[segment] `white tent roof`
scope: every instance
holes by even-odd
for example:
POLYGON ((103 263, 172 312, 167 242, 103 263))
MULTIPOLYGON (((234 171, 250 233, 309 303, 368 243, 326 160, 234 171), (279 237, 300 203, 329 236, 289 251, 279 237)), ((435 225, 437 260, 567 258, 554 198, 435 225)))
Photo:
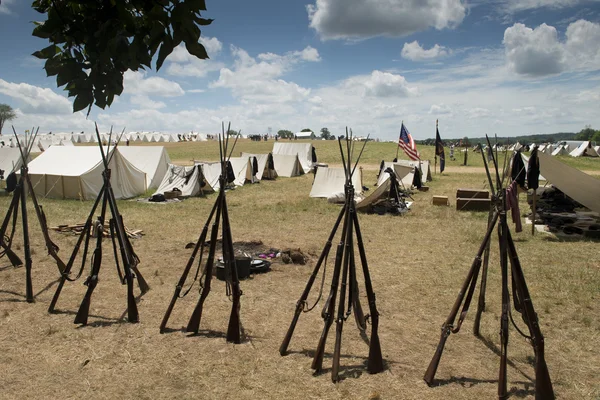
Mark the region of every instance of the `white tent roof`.
POLYGON ((243 186, 246 180, 253 182, 252 166, 250 157, 231 157, 229 160, 231 163, 236 178, 234 182, 235 186, 243 186))
POLYGON ((6 147, 2 147, 0 150, 0 169, 4 171, 4 177, 6 178, 11 172, 19 170, 22 164, 21 155, 19 148, 6 147))
MULTIPOLYGON (((327 198, 340 195, 344 196, 344 188, 346 180, 344 168, 342 167, 338 168, 318 167, 309 197, 316 197, 327 198)), ((362 173, 360 168, 357 168, 352 178, 352 183, 355 189, 355 193, 358 194, 362 193, 362 173)))
MULTIPOLYGON (((29 173, 35 192, 38 196, 55 198, 68 199, 95 200, 103 185, 102 173, 104 168, 100 152, 97 147, 79 147, 53 146, 29 163, 29 173)), ((134 166, 120 153, 120 149, 116 149, 109 166, 111 170, 111 183, 116 199, 136 197, 146 191, 146 174, 134 166)))
POLYGON ((166 173, 170 163, 170 159, 166 150, 163 146, 119 146, 119 149, 123 155, 130 162, 138 169, 146 173, 146 184, 148 189, 153 189, 158 187, 166 173))
POLYGON ((305 173, 313 169, 312 154, 312 147, 313 147, 311 143, 284 143, 280 141, 274 143, 272 154, 274 155, 297 155, 300 162, 305 173))
POLYGON ((218 191, 220 186, 219 184, 219 180, 221 172, 221 164, 218 162, 209 162, 211 163, 203 162, 197 162, 196 165, 201 165, 204 178, 210 188, 215 191, 218 191))
POLYGON ((539 153, 540 171, 546 178, 551 183, 567 195, 583 205, 596 212, 600 212, 600 180, 590 176, 551 157, 543 153, 539 153))
POLYGON ((383 185, 385 181, 389 179, 389 174, 384 171, 389 167, 393 169, 400 184, 407 188, 411 188, 414 179, 415 167, 406 165, 399 163, 385 163, 384 166, 383 171, 380 173, 377 184, 379 186, 383 185))
POLYGON ((277 174, 275 170, 269 170, 267 165, 268 161, 269 154, 254 154, 242 152, 242 157, 254 157, 257 159, 258 167, 258 171, 254 178, 256 180, 260 181, 264 177, 269 179, 273 179, 277 177, 277 174))
POLYGON ((577 148, 573 150, 570 154, 573 157, 587 156, 592 157, 598 157, 599 155, 591 145, 592 144, 588 141, 584 141, 584 142, 580 144, 577 148))
POLYGON ((562 145, 558 145, 551 154, 552 156, 563 155, 568 155, 569 153, 568 149, 568 145, 564 145, 560 144, 562 145))
POLYGON ((287 177, 291 177, 300 175, 304 174, 304 170, 298 158, 298 155, 294 155, 272 154, 275 168, 278 176, 287 177))
POLYGON ((195 196, 199 194, 201 190, 201 178, 202 174, 200 165, 190 166, 178 166, 170 163, 163 179, 155 193, 163 193, 167 191, 171 191, 175 188, 180 190, 182 196, 195 196))
POLYGON ((422 182, 424 183, 432 180, 432 176, 430 168, 430 162, 427 160, 418 161, 406 160, 399 160, 395 163, 402 165, 415 167, 421 169, 422 177, 422 182))

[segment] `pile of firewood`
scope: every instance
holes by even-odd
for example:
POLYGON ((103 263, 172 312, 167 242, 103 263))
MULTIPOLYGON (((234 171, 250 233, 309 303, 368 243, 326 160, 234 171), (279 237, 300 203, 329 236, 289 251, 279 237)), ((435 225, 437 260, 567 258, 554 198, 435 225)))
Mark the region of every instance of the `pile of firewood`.
MULTIPOLYGON (((59 232, 64 233, 71 233, 79 235, 83 230, 85 226, 85 223, 79 223, 81 224, 65 225, 59 225, 55 227, 49 227, 49 229, 59 232)), ((126 235, 131 239, 137 239, 141 238, 144 234, 142 230, 131 230, 125 227, 126 235)), ((103 232, 103 237, 110 237, 110 228, 107 222, 105 222, 103 232)), ((93 229, 92 232, 93 235, 93 229)))

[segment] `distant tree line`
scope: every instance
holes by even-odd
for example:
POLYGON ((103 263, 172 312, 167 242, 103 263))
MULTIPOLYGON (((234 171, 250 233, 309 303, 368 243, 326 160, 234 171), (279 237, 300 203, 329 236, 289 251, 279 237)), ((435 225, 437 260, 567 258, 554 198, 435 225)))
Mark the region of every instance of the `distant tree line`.
MULTIPOLYGON (((600 143, 600 131, 592 129, 590 125, 585 125, 587 126, 578 133, 561 132, 552 134, 523 135, 514 137, 498 137, 498 143, 513 143, 518 142, 522 144, 529 144, 534 143, 538 144, 547 143, 554 143, 569 140, 583 140, 595 141, 596 143, 600 143)), ((485 137, 473 138, 465 138, 460 139, 448 138, 443 138, 444 145, 454 144, 456 145, 462 140, 464 144, 465 139, 472 145, 479 143, 485 143, 486 139, 485 137)), ((424 140, 415 140, 416 144, 427 145, 435 145, 435 138, 429 138, 424 140)), ((490 136, 490 140, 495 141, 495 137, 490 136)))

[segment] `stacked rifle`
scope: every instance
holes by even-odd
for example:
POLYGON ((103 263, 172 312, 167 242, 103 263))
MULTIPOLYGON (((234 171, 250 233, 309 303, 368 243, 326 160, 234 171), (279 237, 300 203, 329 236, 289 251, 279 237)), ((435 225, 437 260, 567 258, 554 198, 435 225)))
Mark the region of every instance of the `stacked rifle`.
MULTIPOLYGON (((51 313, 55 311, 56 304, 66 281, 76 281, 81 277, 86 265, 91 239, 95 237, 95 245, 90 259, 91 267, 90 272, 84 283, 87 287, 86 292, 73 323, 87 325, 91 302, 91 298, 98 283, 103 254, 103 244, 105 225, 108 211, 111 217, 108 222, 114 257, 121 284, 127 286, 127 307, 128 321, 132 323, 140 322, 134 291, 134 278, 137 278, 141 294, 145 294, 150 288, 137 267, 139 259, 135 253, 125 229, 122 216, 119 212, 111 183, 111 171, 109 166, 118 144, 124 132, 123 131, 112 149, 108 146, 105 152, 97 125, 96 126, 96 133, 104 167, 103 175, 103 185, 95 201, 68 262, 62 272, 58 286, 47 312, 51 313), (84 248, 79 272, 73 277, 71 272, 83 243, 84 248), (99 205, 100 207, 100 215, 93 219, 99 205)), ((108 140, 110 146, 112 135, 112 128, 108 140)))
POLYGON ((333 354, 332 381, 336 383, 339 379, 342 333, 344 323, 353 312, 356 323, 363 337, 366 337, 366 322, 370 318, 371 326, 371 336, 369 342, 368 372, 374 374, 383 371, 383 362, 378 334, 379 314, 376 307, 375 294, 372 287, 369 270, 354 199, 354 188, 352 182, 352 177, 368 139, 365 143, 353 167, 352 166, 353 145, 352 136, 348 137, 348 130, 346 130, 345 142, 346 146, 345 157, 340 137, 338 141, 345 172, 345 203, 337 219, 315 267, 301 296, 296 305, 296 309, 290 326, 279 350, 281 355, 285 355, 301 313, 311 311, 321 298, 326 269, 326 261, 339 225, 343 221, 342 233, 336 251, 333 275, 329 293, 321 314, 324 321, 324 328, 318 343, 312 365, 316 373, 321 372, 326 342, 330 327, 335 323, 336 327, 335 345, 333 354), (354 236, 355 236, 363 271, 365 287, 369 305, 370 315, 364 315, 360 303, 355 259, 354 236), (308 307, 307 298, 324 262, 321 290, 316 304, 308 307), (336 301, 339 291, 339 298, 336 315, 336 301))
POLYGON ((160 326, 160 333, 166 332, 168 321, 178 298, 187 296, 196 281, 200 281, 200 297, 186 328, 187 332, 198 334, 203 311, 204 303, 211 289, 211 284, 215 265, 216 247, 218 239, 219 227, 221 225, 222 238, 221 243, 227 295, 231 297, 232 306, 226 338, 228 342, 241 343, 240 302, 241 292, 235 257, 230 223, 225 192, 226 186, 236 180, 229 160, 237 142, 237 135, 228 156, 228 152, 230 125, 226 130, 222 124, 222 136, 219 134, 219 144, 221 171, 219 179, 219 192, 215 203, 204 226, 199 238, 194 247, 192 254, 185 267, 160 326), (182 293, 187 278, 199 253, 199 257, 195 275, 192 283, 188 289, 182 293), (212 221, 210 241, 206 263, 199 278, 203 260, 206 238, 212 221))
POLYGON ((50 239, 45 214, 42 207, 38 202, 28 172, 28 162, 39 128, 33 133, 33 128, 30 135, 26 134, 22 145, 13 126, 13 132, 20 152, 21 162, 20 176, 16 186, 12 192, 12 199, 0 229, 0 257, 6 255, 14 267, 23 266, 23 260, 11 249, 20 210, 22 220, 23 242, 26 277, 26 300, 30 303, 34 302, 32 279, 32 265, 27 208, 27 192, 31 196, 34 207, 45 241, 48 253, 56 261, 58 269, 61 273, 65 270, 66 266, 58 255, 59 247, 50 239), (7 234, 8 226, 11 225, 11 231, 7 234))
MULTIPOLYGON (((481 315, 485 307, 485 294, 490 241, 494 229, 498 223, 498 230, 502 284, 502 307, 500 333, 501 344, 500 353, 500 366, 498 386, 498 399, 506 399, 509 395, 507 391, 507 357, 509 333, 509 318, 518 332, 531 342, 535 355, 535 400, 550 400, 555 398, 550 377, 544 356, 544 340, 527 286, 523 272, 507 222, 507 210, 506 189, 503 185, 504 177, 500 178, 497 160, 492 151, 491 153, 496 175, 496 189, 495 191, 485 154, 482 152, 483 160, 491 191, 493 208, 490 212, 487 231, 452 309, 441 329, 441 338, 424 377, 425 382, 431 386, 435 383, 434 379, 447 339, 451 333, 458 333, 466 316, 473 297, 482 263, 482 255, 484 255, 483 270, 479 301, 473 330, 475 335, 479 337, 479 324, 481 315), (510 309, 509 272, 508 266, 509 262, 514 308, 521 316, 529 331, 529 336, 525 335, 517 326, 512 317, 510 309), (462 308, 457 322, 456 319, 462 303, 462 308)), ((488 137, 488 148, 492 148, 488 137)))

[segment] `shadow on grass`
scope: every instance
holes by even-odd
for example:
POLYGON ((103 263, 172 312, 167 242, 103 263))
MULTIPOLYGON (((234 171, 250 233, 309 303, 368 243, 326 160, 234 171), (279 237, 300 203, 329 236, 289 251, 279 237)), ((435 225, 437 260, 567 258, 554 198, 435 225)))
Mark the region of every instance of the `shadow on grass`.
MULTIPOLYGON (((500 350, 495 344, 483 337, 480 337, 481 342, 487 347, 491 350, 497 355, 500 356, 501 354, 500 350)), ((517 366, 514 362, 509 359, 507 359, 507 364, 511 367, 515 369, 517 371, 524 377, 530 381, 530 383, 534 382, 534 379, 528 375, 523 371, 517 367, 517 366)))
MULTIPOLYGON (((347 365, 340 364, 340 372, 338 376, 338 381, 342 381, 349 378, 359 378, 363 373, 368 372, 367 368, 368 362, 368 357, 363 357, 352 355, 347 355, 341 354, 340 359, 360 358, 363 360, 361 364, 347 365)), ((316 351, 312 349, 302 349, 304 350, 292 351, 288 351, 283 355, 286 356, 292 354, 300 354, 310 358, 314 358, 316 351)), ((322 368, 318 371, 313 372, 313 376, 321 376, 331 372, 333 368, 330 367, 326 368, 322 368)), ((389 370, 391 364, 396 364, 396 362, 390 361, 383 359, 383 371, 389 370)), ((326 352, 325 351, 323 359, 332 359, 334 354, 326 352)))
MULTIPOLYGON (((87 318, 92 318, 102 320, 89 323, 85 325, 78 324, 78 328, 81 328, 87 326, 93 327, 98 326, 108 326, 120 323, 127 323, 127 320, 122 318, 120 319, 112 318, 94 314, 89 314, 87 318)), ((51 314, 57 314, 77 316, 77 312, 69 310, 63 310, 55 309, 51 314)))
MULTIPOLYGON (((498 379, 478 379, 463 377, 452 377, 442 380, 435 380, 432 387, 449 385, 450 384, 458 384, 465 388, 469 388, 477 385, 489 383, 489 384, 498 383, 498 379)), ((535 395, 535 390, 531 382, 518 381, 512 383, 515 384, 523 385, 523 388, 517 388, 513 386, 508 392, 508 397, 514 397, 523 398, 535 395)))

